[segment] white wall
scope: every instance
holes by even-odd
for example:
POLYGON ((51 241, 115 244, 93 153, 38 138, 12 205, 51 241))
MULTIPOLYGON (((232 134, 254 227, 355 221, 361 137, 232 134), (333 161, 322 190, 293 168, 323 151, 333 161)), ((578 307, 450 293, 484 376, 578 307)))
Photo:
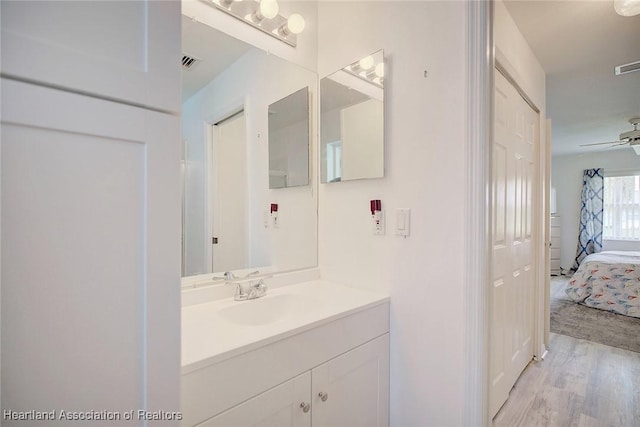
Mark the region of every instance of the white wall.
POLYGON ((309 128, 309 122, 297 122, 270 132, 270 140, 276 140, 277 144, 269 144, 270 172, 282 172, 286 174, 287 182, 287 186, 294 186, 307 185, 310 178, 309 170, 310 166, 309 128))
MULTIPOLYGON (((556 156, 552 157, 552 185, 556 188, 557 198, 557 214, 561 216, 561 266, 565 269, 570 269, 573 265, 576 253, 579 225, 583 171, 592 168, 604 168, 605 176, 608 171, 636 170, 640 169, 640 157, 636 155, 630 147, 608 151, 602 151, 585 154, 556 156)), ((605 241, 603 250, 640 250, 640 243, 636 242, 632 243, 605 241)))
POLYGON ((384 172, 383 127, 383 102, 377 99, 370 99, 361 103, 343 109, 340 115, 342 146, 342 179, 344 180, 383 176, 384 172))
POLYGON ((319 261, 323 278, 347 285, 388 292, 391 296, 391 426, 462 426, 464 391, 464 357, 463 266, 461 262, 466 242, 464 233, 465 185, 465 59, 466 15, 464 2, 320 2, 318 8, 318 67, 321 78, 383 47, 388 65, 385 71, 385 179, 320 184, 319 215, 319 261), (369 199, 380 199, 387 216, 387 234, 374 237, 371 233, 369 199), (392 234, 394 208, 412 208, 411 236, 405 239, 392 234), (424 78, 424 70, 429 70, 429 78, 424 78))
POLYGON ((497 0, 494 4, 494 41, 496 48, 496 61, 502 65, 531 99, 541 112, 541 138, 544 138, 544 134, 546 115, 545 109, 546 103, 545 89, 546 79, 545 72, 522 34, 515 23, 501 0, 497 0))
POLYGON ((205 236, 205 191, 204 160, 207 123, 212 123, 240 105, 244 105, 246 115, 249 181, 248 220, 249 239, 252 243, 249 254, 250 267, 275 265, 279 270, 315 266, 317 257, 317 193, 313 190, 316 180, 303 187, 268 190, 268 105, 308 85, 313 100, 317 93, 316 74, 256 49, 252 49, 183 105, 183 137, 187 142, 187 199, 186 219, 188 231, 185 241, 188 253, 187 262, 187 274, 191 275, 205 272, 205 245, 208 240, 205 236), (268 209, 270 203, 278 203, 280 228, 264 228, 264 211, 268 209))

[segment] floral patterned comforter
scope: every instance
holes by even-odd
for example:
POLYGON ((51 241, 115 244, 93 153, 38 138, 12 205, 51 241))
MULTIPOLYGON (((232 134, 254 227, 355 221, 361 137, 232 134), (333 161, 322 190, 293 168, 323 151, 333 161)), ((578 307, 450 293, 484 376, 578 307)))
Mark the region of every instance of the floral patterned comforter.
POLYGON ((608 251, 590 255, 585 258, 579 268, 570 280, 566 289, 566 293, 571 299, 584 305, 625 315, 640 318, 640 252, 620 251, 608 251))

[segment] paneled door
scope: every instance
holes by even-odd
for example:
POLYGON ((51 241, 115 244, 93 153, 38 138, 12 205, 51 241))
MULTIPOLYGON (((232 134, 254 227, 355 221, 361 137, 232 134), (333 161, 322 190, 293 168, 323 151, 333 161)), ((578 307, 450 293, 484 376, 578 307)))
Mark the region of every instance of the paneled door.
MULTIPOLYGON (((179 411, 179 276, 179 117, 13 80, 2 79, 1 173, 2 275, 2 409, 16 411, 103 411, 122 415, 132 410, 179 411)), ((177 421, 148 421, 137 417, 112 423, 125 426, 177 425, 177 421)), ((60 420, 42 425, 82 425, 87 423, 60 420)), ((20 421, 5 419, 2 426, 23 425, 20 421)))
POLYGON ((533 356, 534 312, 534 284, 536 267, 535 242, 533 230, 536 224, 533 214, 536 210, 537 178, 539 147, 539 116, 505 77, 496 70, 495 75, 494 106, 494 123, 492 195, 492 217, 493 225, 492 248, 492 273, 490 339, 490 411, 493 418, 508 397, 509 391, 533 356))
POLYGON ((213 149, 212 168, 214 176, 214 183, 211 196, 213 221, 212 259, 212 272, 221 272, 247 268, 249 255, 248 220, 246 212, 248 212, 248 184, 246 122, 244 111, 213 126, 213 149))

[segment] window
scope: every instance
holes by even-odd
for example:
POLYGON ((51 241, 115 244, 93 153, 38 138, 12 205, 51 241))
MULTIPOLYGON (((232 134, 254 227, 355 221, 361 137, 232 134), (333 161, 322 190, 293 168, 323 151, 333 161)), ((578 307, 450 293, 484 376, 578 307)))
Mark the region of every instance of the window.
POLYGON ((341 180, 342 170, 342 144, 340 140, 328 143, 327 144, 327 182, 333 182, 341 180))
POLYGON ((604 213, 603 236, 604 240, 640 240, 640 173, 633 174, 627 173, 626 175, 614 176, 606 176, 604 179, 604 213))

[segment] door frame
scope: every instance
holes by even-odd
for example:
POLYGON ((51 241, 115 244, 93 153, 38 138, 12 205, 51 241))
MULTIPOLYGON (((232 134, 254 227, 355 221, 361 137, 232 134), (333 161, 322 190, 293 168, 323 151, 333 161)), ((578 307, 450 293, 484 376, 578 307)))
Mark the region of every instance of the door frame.
MULTIPOLYGON (((465 256, 464 302, 465 310, 465 361, 463 426, 490 426, 492 422, 489 413, 489 399, 490 333, 489 329, 491 280, 490 238, 492 234, 491 201, 491 186, 492 168, 491 153, 493 133, 493 74, 496 62, 493 28, 494 16, 494 0, 466 2, 467 22, 467 132, 466 136, 467 200, 465 229, 468 240, 465 256)), ((545 255, 544 244, 538 244, 536 251, 538 259, 535 283, 536 306, 534 310, 534 357, 543 358, 546 353, 545 343, 549 333, 544 316, 549 304, 545 296, 544 275, 548 267, 545 255)), ((539 185, 537 219, 539 226, 536 231, 538 242, 547 242, 545 231, 549 225, 545 215, 548 210, 548 195, 549 169, 546 111, 541 110, 539 133, 540 143, 539 185)))
POLYGON ((464 279, 465 345, 463 426, 490 426, 488 393, 489 369, 489 321, 490 247, 491 225, 489 213, 490 209, 491 160, 493 83, 493 0, 466 2, 467 20, 467 102, 466 167, 467 173, 466 192, 467 196, 465 230, 468 242, 464 255, 465 274, 464 279))

